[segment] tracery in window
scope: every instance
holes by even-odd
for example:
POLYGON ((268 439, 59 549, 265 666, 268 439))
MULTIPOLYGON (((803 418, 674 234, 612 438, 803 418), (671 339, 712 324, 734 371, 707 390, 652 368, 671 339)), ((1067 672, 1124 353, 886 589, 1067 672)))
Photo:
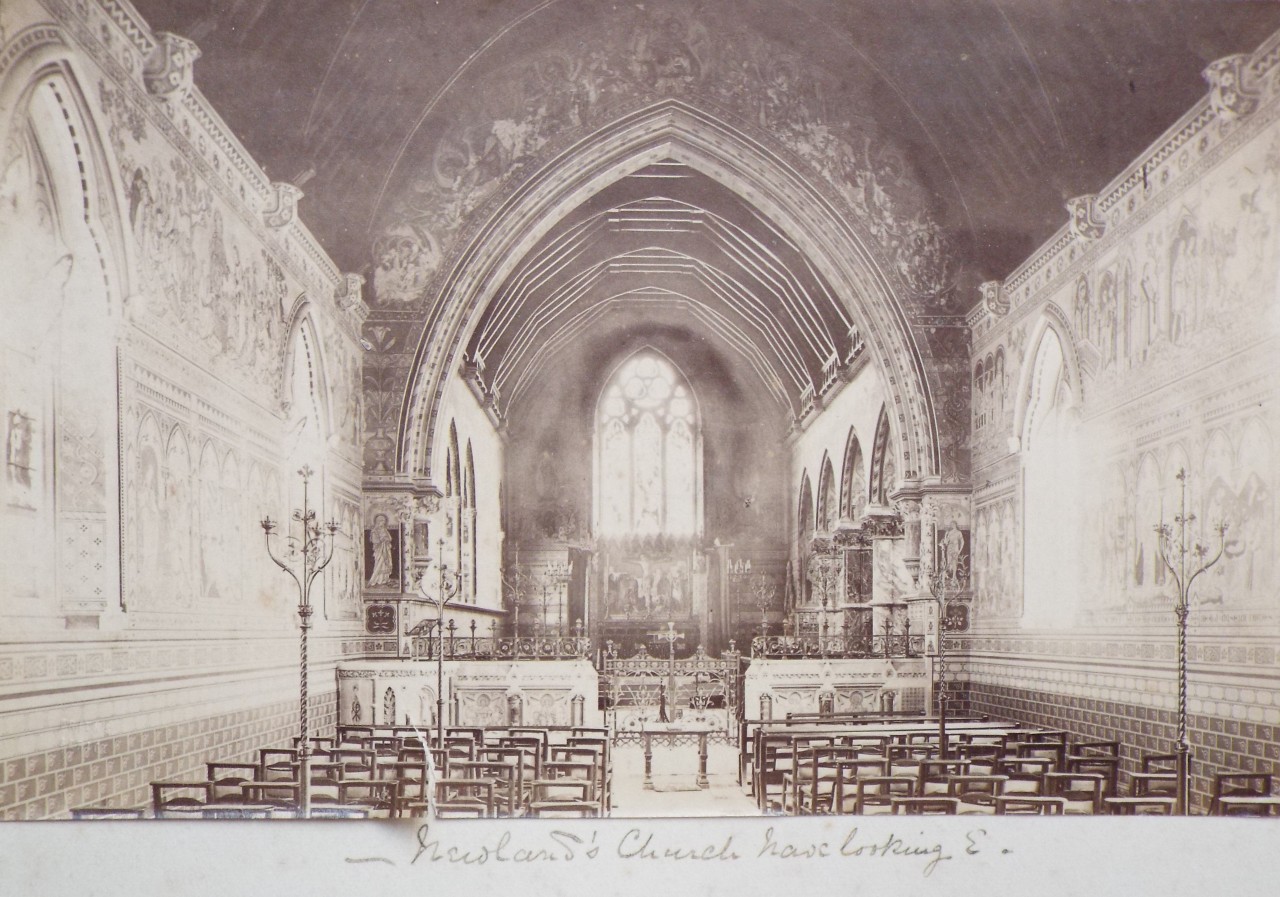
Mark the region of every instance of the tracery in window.
POLYGON ((596 420, 596 532, 602 536, 695 536, 701 531, 702 484, 700 432, 697 409, 690 387, 669 361, 653 351, 641 351, 622 364, 606 386, 598 404, 596 420))

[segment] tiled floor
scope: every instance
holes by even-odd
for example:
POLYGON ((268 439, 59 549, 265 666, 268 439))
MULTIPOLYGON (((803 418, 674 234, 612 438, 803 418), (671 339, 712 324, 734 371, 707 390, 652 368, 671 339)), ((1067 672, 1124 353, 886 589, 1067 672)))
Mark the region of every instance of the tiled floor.
POLYGON ((687 817, 756 816, 760 814, 748 792, 737 784, 737 748, 730 745, 709 744, 708 769, 709 788, 696 788, 698 759, 696 747, 689 745, 673 748, 656 742, 653 747, 653 775, 655 788, 672 790, 643 790, 643 751, 638 745, 622 745, 614 747, 613 798, 612 817, 687 817))

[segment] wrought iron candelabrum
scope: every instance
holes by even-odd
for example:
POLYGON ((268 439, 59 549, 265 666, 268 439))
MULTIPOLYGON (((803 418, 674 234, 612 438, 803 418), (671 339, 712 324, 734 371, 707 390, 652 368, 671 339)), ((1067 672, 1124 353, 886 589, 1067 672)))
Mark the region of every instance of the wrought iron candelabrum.
POLYGON ((1223 521, 1211 526, 1218 538, 1217 550, 1210 559, 1210 547, 1198 541, 1189 544, 1189 527, 1196 519, 1196 514, 1187 512, 1187 475, 1185 469, 1179 469, 1176 477, 1180 485, 1180 506, 1171 526, 1162 520, 1155 528, 1158 538, 1160 560, 1170 572, 1177 591, 1174 608, 1177 630, 1178 720, 1177 724, 1175 814, 1187 815, 1189 807, 1190 751, 1187 733, 1187 627, 1190 608, 1191 587, 1198 577, 1221 560, 1225 547, 1225 535, 1229 525, 1223 521))
POLYGON ((513 562, 508 568, 503 578, 508 604, 512 614, 512 626, 511 635, 518 640, 521 634, 519 625, 521 607, 533 588, 532 576, 525 570, 521 568, 519 554, 519 547, 516 546, 513 562))
POLYGON ((759 609, 761 617, 761 637, 768 637, 768 622, 767 613, 774 605, 777 594, 776 584, 768 581, 764 576, 758 576, 753 579, 751 587, 755 604, 759 609))
POLYGON ((948 664, 945 641, 947 608, 950 601, 969 588, 969 578, 967 564, 961 559, 955 564, 937 564, 925 573, 929 590, 937 604, 936 635, 937 639, 936 680, 936 699, 938 715, 940 756, 943 760, 949 757, 946 728, 949 698, 948 664))
POLYGON ((738 634, 737 630, 741 623, 741 602, 744 585, 750 583, 752 576, 752 567, 750 558, 745 556, 729 560, 727 566, 727 577, 731 585, 731 613, 728 617, 727 636, 734 637, 738 634))
POLYGON ((316 511, 309 506, 309 482, 315 472, 308 466, 303 466, 298 472, 303 484, 302 508, 292 511, 292 520, 300 525, 301 535, 294 535, 291 526, 285 536, 286 551, 284 557, 278 557, 271 546, 277 523, 267 516, 259 523, 263 527, 266 549, 271 560, 294 580, 299 594, 298 612, 300 621, 300 736, 298 744, 298 754, 300 769, 300 813, 305 818, 310 816, 310 753, 308 680, 309 676, 308 637, 313 609, 311 602, 311 588, 316 579, 332 560, 334 549, 334 538, 340 526, 334 519, 322 525, 317 522, 316 511))
POLYGON ((557 623, 556 634, 557 638, 564 637, 564 613, 567 587, 572 575, 572 564, 568 562, 550 562, 544 567, 543 596, 543 618, 544 630, 549 627, 547 610, 548 606, 547 591, 548 586, 553 587, 557 596, 557 623))
MULTIPOLYGON (((434 626, 437 636, 435 653, 437 669, 436 730, 436 746, 443 746, 444 697, 443 693, 444 617, 445 610, 461 592, 464 579, 463 572, 449 570, 444 560, 445 540, 441 538, 438 542, 437 587, 436 593, 433 597, 427 590, 427 576, 423 574, 418 583, 418 589, 424 598, 435 606, 437 615, 434 626)), ((428 645, 431 645, 431 629, 428 628, 428 645)), ((450 620, 450 629, 454 630, 454 621, 450 620)))

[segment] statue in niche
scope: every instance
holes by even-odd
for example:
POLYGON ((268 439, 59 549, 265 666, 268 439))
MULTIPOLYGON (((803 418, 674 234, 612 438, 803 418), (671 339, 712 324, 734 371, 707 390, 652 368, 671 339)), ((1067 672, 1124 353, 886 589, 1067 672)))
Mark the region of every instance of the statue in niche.
POLYGON ((32 418, 20 410, 8 411, 7 422, 6 453, 6 472, 10 482, 27 489, 32 486, 32 418))
POLYGON ((948 582, 956 582, 959 578, 967 573, 964 553, 966 538, 954 518, 946 532, 938 534, 940 552, 941 568, 945 573, 948 582))
POLYGON ((388 527, 388 517, 384 514, 375 515, 374 525, 367 531, 367 551, 370 570, 368 585, 372 587, 384 587, 393 585, 396 573, 395 564, 396 528, 388 527))

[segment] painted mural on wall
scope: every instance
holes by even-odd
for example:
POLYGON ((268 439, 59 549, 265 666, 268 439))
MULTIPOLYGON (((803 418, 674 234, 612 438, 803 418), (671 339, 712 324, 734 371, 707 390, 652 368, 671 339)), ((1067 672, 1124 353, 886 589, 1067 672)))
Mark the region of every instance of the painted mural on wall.
MULTIPOLYGON (((1274 493, 1277 472, 1275 444, 1276 407, 1263 385, 1273 379, 1274 362, 1256 347, 1274 334, 1276 293, 1280 270, 1275 235, 1280 222, 1280 128, 1273 123, 1217 161, 1216 166, 1123 234, 1105 236, 1089 263, 1063 277, 1036 304, 1052 301, 1069 322, 1084 395, 1082 436, 1093 448, 1089 478, 1080 487, 1087 519, 1085 557, 1093 559, 1081 572, 1081 608, 1087 617, 1105 623, 1140 615, 1167 613, 1173 599, 1172 579, 1160 560, 1154 525, 1171 521, 1178 502, 1176 471, 1187 469, 1191 507, 1200 527, 1223 519, 1231 525, 1224 560, 1197 582, 1193 599, 1204 621, 1234 622, 1275 618, 1277 585, 1270 554, 1280 532, 1274 493), (1206 397, 1188 405, 1179 382, 1203 388, 1206 397), (1212 364, 1220 369, 1207 377, 1198 372, 1212 364)), ((978 466, 998 463, 1010 450, 1019 379, 1027 359, 1026 335, 1037 316, 1025 315, 981 340, 973 363, 975 448, 978 466)), ((974 535, 976 607, 986 618, 1021 615, 1021 575, 1016 570, 1019 533, 1017 499, 1008 496, 977 507, 974 535)))
POLYGON ((290 288, 282 267, 203 180, 191 163, 173 152, 156 134, 122 91, 101 80, 98 99, 107 117, 107 132, 127 201, 128 229, 137 247, 139 282, 129 309, 131 320, 181 350, 207 361, 216 372, 260 383, 279 382, 283 352, 282 320, 290 303, 290 288))
POLYGON ((748 127, 768 133, 813 166, 850 207, 910 289, 921 298, 946 294, 956 273, 947 241, 930 215, 928 197, 915 184, 905 157, 874 129, 871 117, 830 118, 824 96, 850 97, 846 86, 833 84, 799 55, 734 26, 726 15, 713 30, 686 9, 618 8, 612 37, 584 52, 570 35, 534 59, 516 64, 487 80, 484 90, 469 92, 470 101, 451 112, 452 123, 423 168, 388 216, 388 222, 375 244, 374 303, 387 308, 421 301, 467 217, 505 184, 533 170, 547 151, 616 117, 620 111, 669 95, 709 104, 748 127))

